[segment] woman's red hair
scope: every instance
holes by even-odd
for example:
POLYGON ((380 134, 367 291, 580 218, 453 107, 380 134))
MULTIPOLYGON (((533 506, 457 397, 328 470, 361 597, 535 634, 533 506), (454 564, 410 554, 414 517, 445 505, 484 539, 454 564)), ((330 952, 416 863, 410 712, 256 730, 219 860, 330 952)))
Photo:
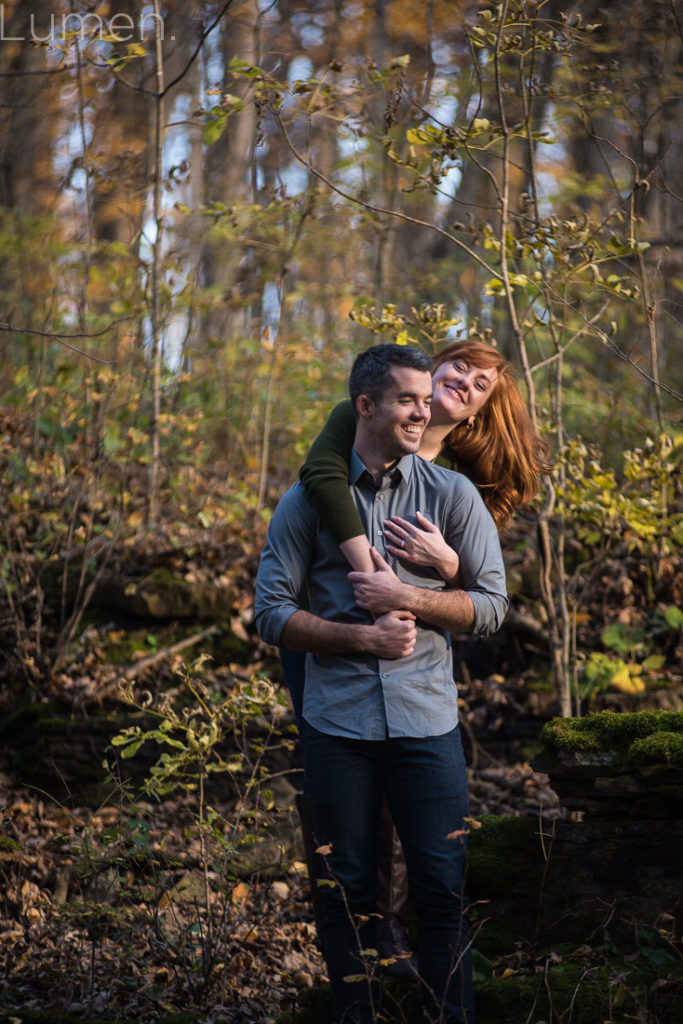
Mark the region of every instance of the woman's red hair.
POLYGON ((517 508, 530 502, 539 493, 542 476, 549 472, 549 447, 536 431, 516 381, 516 374, 511 364, 491 345, 477 340, 464 340, 449 345, 434 356, 432 371, 444 363, 461 359, 483 369, 495 368, 498 375, 489 399, 476 415, 473 426, 464 421, 455 425, 445 440, 442 454, 456 462, 458 468, 465 472, 480 490, 482 497, 498 528, 507 526, 517 508))

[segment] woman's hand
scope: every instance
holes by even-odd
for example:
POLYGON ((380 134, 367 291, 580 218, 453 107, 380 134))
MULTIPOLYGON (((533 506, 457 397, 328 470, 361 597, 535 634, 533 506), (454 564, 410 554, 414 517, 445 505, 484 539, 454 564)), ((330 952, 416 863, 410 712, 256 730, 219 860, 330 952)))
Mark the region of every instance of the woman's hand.
POLYGON ((459 556, 446 542, 437 526, 430 522, 419 510, 416 514, 418 527, 399 516, 394 516, 384 523, 387 551, 392 555, 417 564, 434 567, 445 581, 451 584, 455 582, 459 569, 459 556))

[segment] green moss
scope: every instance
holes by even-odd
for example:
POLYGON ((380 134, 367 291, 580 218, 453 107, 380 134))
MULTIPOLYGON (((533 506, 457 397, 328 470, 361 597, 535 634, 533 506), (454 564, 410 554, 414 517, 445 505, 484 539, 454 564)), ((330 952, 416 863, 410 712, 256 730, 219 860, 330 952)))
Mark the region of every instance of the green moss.
POLYGON ((598 737, 592 732, 587 731, 584 726, 576 727, 576 723, 583 723, 588 719, 574 719, 556 718, 545 724, 540 732, 540 739, 546 746, 556 749, 581 752, 596 751, 600 749, 600 743, 598 737))
POLYGON ((570 962, 553 963, 546 971, 535 976, 513 974, 505 978, 495 979, 477 987, 476 996, 478 1014, 485 1019, 506 1021, 522 1024, 528 1020, 533 1010, 533 1020, 545 1019, 557 1013, 559 1017, 571 1010, 572 1024, 594 1024, 605 1019, 609 1009, 608 978, 598 975, 593 971, 587 973, 584 965, 570 962))
MULTIPOLYGON (((419 986, 413 983, 400 982, 388 977, 384 983, 384 989, 381 1015, 377 1020, 383 1024, 424 1024, 424 1016, 422 995, 419 986)), ((314 988, 303 990, 298 994, 296 1007, 293 1011, 278 1015, 276 1019, 277 1024, 325 1024, 332 1019, 332 1008, 329 984, 325 984, 314 988)))
POLYGON ((10 837, 6 836, 0 836, 0 853, 15 853, 19 852, 21 848, 18 842, 10 837))
POLYGON ((625 755, 634 740, 641 740, 656 734, 683 735, 683 712, 673 711, 646 711, 634 713, 617 713, 610 710, 575 719, 557 718, 552 720, 543 727, 540 737, 547 747, 576 752, 590 752, 613 748, 625 755))
POLYGON ((515 744, 514 751, 518 760, 525 762, 531 762, 543 752, 543 744, 537 740, 529 740, 515 744))
POLYGON ((547 675, 546 677, 537 676, 530 678, 526 678, 524 682, 524 688, 528 693, 537 694, 553 694, 557 691, 554 682, 551 676, 547 675))
POLYGON ((490 958, 513 952, 520 941, 533 942, 537 927, 539 894, 544 871, 543 851, 539 831, 538 819, 530 817, 502 818, 487 815, 480 818, 481 828, 470 832, 467 865, 466 890, 470 905, 470 926, 474 945, 481 954, 490 958))
POLYGON ((664 763, 683 768, 683 733, 663 731, 634 741, 629 748, 627 757, 628 763, 649 765, 664 763))
POLYGON ((525 865, 525 875, 534 874, 533 867, 536 863, 542 872, 543 859, 537 820, 529 817, 502 818, 490 815, 482 815, 479 820, 482 828, 470 831, 468 846, 467 888, 470 898, 493 898, 506 895, 517 889, 523 880, 520 876, 520 863, 525 865))
MULTIPOLYGON (((531 1020, 571 1020, 572 1024, 595 1024, 606 1019, 621 1024, 647 1018, 657 998, 657 1021, 661 1024, 680 1024, 678 990, 674 981, 666 997, 649 995, 658 976, 657 968, 642 957, 625 961, 618 955, 610 955, 604 947, 593 949, 560 946, 531 964, 532 972, 518 971, 490 980, 475 982, 475 997, 478 1019, 503 1024, 527 1024, 531 1020)), ((386 1024, 422 1024, 424 1018, 419 986, 387 980, 381 1019, 386 1024)), ((331 1019, 331 1002, 328 984, 299 992, 295 1009, 276 1018, 278 1024, 321 1024, 331 1019)))

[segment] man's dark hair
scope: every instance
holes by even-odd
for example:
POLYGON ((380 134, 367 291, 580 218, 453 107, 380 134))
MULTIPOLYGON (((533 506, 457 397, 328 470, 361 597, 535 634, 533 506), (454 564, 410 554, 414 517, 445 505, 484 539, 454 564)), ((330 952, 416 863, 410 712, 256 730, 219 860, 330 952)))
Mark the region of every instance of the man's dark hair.
POLYGON ((432 359, 425 353, 415 347, 390 343, 385 343, 371 347, 357 356, 352 367, 349 380, 349 393, 355 413, 358 396, 364 394, 371 398, 377 404, 384 393, 392 384, 391 367, 398 366, 422 371, 431 372, 432 359))

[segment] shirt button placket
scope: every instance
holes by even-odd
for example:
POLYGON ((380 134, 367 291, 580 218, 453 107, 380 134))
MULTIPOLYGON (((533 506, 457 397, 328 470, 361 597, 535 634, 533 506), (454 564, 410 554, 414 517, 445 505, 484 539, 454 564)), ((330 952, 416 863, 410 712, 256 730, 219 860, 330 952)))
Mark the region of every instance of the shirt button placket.
MULTIPOLYGON (((375 499, 375 521, 373 525, 375 537, 381 538, 383 536, 382 527, 384 517, 383 512, 382 503, 384 499, 384 492, 377 492, 375 499)), ((373 537, 371 541, 375 541, 373 537)))

